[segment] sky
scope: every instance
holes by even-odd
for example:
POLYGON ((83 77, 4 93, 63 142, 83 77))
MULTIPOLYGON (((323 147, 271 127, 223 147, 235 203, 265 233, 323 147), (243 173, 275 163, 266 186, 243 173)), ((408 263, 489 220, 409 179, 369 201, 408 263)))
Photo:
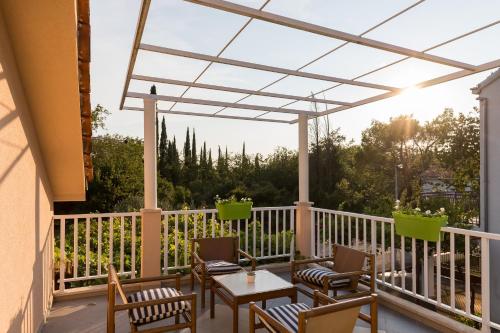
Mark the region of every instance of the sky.
MULTIPOLYGON (((91 73, 92 105, 101 104, 112 112, 106 122, 107 129, 96 134, 117 134, 143 138, 143 112, 118 110, 125 79, 141 0, 91 1, 92 51, 91 73)), ((421 51, 447 40, 500 19, 500 0, 426 0, 398 17, 363 36, 421 51)), ((143 38, 144 43, 212 55, 216 55, 248 19, 244 17, 177 0, 153 0, 143 38)), ((385 121, 402 114, 410 114, 422 122, 430 120, 446 108, 452 108, 457 112, 468 112, 479 103, 469 90, 486 78, 493 71, 488 71, 437 86, 409 92, 396 97, 329 115, 330 128, 340 128, 340 132, 349 140, 360 141, 362 131, 374 120, 385 121)), ((182 147, 187 127, 195 128, 198 144, 207 141, 207 147, 216 152, 218 145, 233 152, 240 152, 244 141, 247 153, 268 155, 278 147, 297 149, 297 125, 174 115, 165 115, 168 137, 177 139, 178 149, 182 147)), ((253 20, 225 51, 223 57, 285 68, 296 69, 344 42, 260 21, 253 20)), ((271 0, 264 10, 358 35, 418 1, 412 0, 357 0, 353 1, 327 0, 271 0)), ((402 56, 353 44, 348 45, 303 69, 308 72, 350 79, 401 58, 402 56)), ((428 53, 476 65, 500 58, 500 23, 488 29, 445 46, 434 49, 428 53)), ((140 51, 133 73, 189 81, 193 81, 206 66, 206 62, 140 51)), ((415 59, 411 59, 360 79, 366 82, 402 87, 459 70, 450 67, 415 59)), ((258 90, 282 75, 215 64, 208 69, 198 82, 258 90)), ((331 86, 332 82, 293 77, 288 77, 265 91, 305 96, 331 86)), ((379 94, 380 90, 349 86, 342 86, 317 96, 349 102, 379 94)), ((235 102, 244 95, 198 89, 190 89, 185 97, 235 102)), ((244 103, 279 107, 286 104, 289 100, 251 96, 244 103)), ((219 107, 177 104, 173 110, 209 113, 217 111, 219 107)), ((184 91, 183 87, 159 84, 157 94, 179 96, 184 91)), ((150 84, 132 80, 129 91, 148 93, 150 84)), ((221 114, 259 115, 257 110, 227 109, 221 114)), ((235 2, 258 9, 264 0, 240 0, 235 2)), ((306 102, 298 102, 288 107, 310 111, 313 106, 306 102)), ((126 106, 142 106, 142 101, 127 98, 126 106)), ((159 109, 169 109, 172 103, 159 102, 159 109)), ((275 118, 291 120, 293 115, 279 114, 275 118)))

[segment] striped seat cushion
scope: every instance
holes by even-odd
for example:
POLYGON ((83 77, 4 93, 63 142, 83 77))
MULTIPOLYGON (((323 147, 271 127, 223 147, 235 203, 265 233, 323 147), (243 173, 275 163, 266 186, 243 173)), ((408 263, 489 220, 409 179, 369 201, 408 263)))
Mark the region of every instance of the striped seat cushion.
MULTIPOLYGON (((332 270, 325 268, 311 268, 303 270, 296 272, 296 276, 305 281, 319 286, 323 286, 322 278, 325 276, 335 276, 336 272, 332 270)), ((348 278, 344 279, 336 280, 330 280, 330 287, 338 287, 347 285, 352 281, 348 278)))
MULTIPOLYGON (((210 261, 205 261, 207 273, 211 275, 217 275, 228 274, 241 271, 243 269, 237 264, 219 260, 214 260, 210 261)), ((195 269, 198 273, 201 273, 201 265, 197 265, 195 269)))
MULTIPOLYGON (((136 325, 150 323, 159 320, 174 316, 174 315, 190 311, 190 304, 186 301, 180 301, 178 302, 142 307, 129 310, 129 316, 131 323, 136 325)), ((130 294, 127 298, 130 303, 161 299, 166 299, 177 296, 181 296, 183 293, 173 288, 156 288, 154 289, 145 290, 130 294)))
POLYGON ((267 310, 266 311, 269 315, 281 323, 293 332, 298 332, 298 311, 308 310, 311 308, 307 304, 301 303, 294 303, 290 304, 274 307, 267 310))

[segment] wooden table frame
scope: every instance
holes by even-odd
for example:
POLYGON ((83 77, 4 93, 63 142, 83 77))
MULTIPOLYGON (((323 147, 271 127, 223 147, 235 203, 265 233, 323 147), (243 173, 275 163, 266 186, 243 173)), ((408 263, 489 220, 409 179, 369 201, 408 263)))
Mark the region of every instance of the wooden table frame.
POLYGON ((284 297, 289 297, 292 303, 297 303, 297 288, 294 286, 287 288, 280 289, 238 296, 234 295, 217 281, 212 278, 210 289, 210 317, 211 319, 215 317, 215 293, 219 296, 225 304, 226 304, 233 310, 233 333, 238 333, 238 317, 239 305, 260 301, 262 302, 262 306, 265 310, 267 300, 284 297))

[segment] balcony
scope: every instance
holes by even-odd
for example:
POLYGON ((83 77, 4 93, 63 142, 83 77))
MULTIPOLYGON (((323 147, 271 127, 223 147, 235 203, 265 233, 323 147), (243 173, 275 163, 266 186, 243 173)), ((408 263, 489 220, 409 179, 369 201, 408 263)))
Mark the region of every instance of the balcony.
MULTIPOLYGON (((341 244, 375 254, 377 287, 380 298, 379 330, 393 332, 475 331, 500 328, 499 323, 489 322, 489 283, 489 246, 500 243, 500 235, 469 230, 444 227, 440 242, 430 242, 402 237, 396 234, 393 219, 317 208, 308 208, 311 229, 310 250, 314 257, 331 255, 331 244, 341 244)), ((134 278, 141 275, 140 245, 141 213, 111 213, 107 214, 55 215, 53 220, 55 263, 54 306, 43 332, 102 331, 106 323, 106 299, 104 295, 107 263, 113 263, 121 275, 134 278)), ((298 208, 294 206, 253 208, 251 220, 218 221, 216 209, 161 211, 161 270, 164 274, 176 272, 187 273, 190 261, 189 240, 198 237, 212 237, 239 235, 240 248, 255 256, 259 261, 259 267, 274 271, 289 280, 289 261, 295 254, 298 208)), ((201 332, 216 332, 228 322, 223 318, 231 316, 229 307, 219 304, 215 320, 209 319, 207 309, 198 309, 198 327, 201 332)), ((117 316, 119 332, 128 330, 127 315, 123 313, 117 316)), ((240 331, 248 329, 244 320, 240 324, 240 331)), ((270 304, 279 304, 288 300, 278 299, 270 304)), ((239 318, 248 318, 245 312, 239 318)), ((303 299, 308 304, 311 300, 303 299)))

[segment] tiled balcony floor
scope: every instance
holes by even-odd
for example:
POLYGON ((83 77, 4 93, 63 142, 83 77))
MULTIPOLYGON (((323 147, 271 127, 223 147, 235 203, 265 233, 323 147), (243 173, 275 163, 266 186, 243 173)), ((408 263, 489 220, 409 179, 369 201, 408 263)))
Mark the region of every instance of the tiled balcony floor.
MULTIPOLYGON (((72 300, 59 301, 54 304, 47 322, 41 331, 44 333, 100 332, 106 332, 106 296, 97 296, 72 300)), ((207 290, 207 307, 202 310, 198 305, 198 312, 197 331, 201 333, 216 333, 229 332, 232 324, 232 314, 230 308, 224 304, 216 297, 215 319, 209 319, 209 294, 207 290)), ((379 331, 390 333, 426 333, 437 332, 432 329, 426 327, 420 323, 379 305, 378 311, 379 319, 379 331)), ((123 312, 116 314, 116 332, 130 332, 127 313, 123 312)), ((248 306, 240 306, 240 313, 239 332, 248 332, 248 306)), ((288 298, 276 299, 268 302, 268 307, 279 305, 289 302, 288 298)), ((365 323, 359 320, 357 332, 362 333, 369 332, 365 323)), ((299 293, 299 301, 312 305, 312 300, 299 293)), ((189 293, 189 286, 183 285, 183 290, 189 293)), ((283 278, 288 279, 290 274, 280 274, 283 278)), ((199 295, 199 288, 195 290, 199 295)), ((362 312, 368 312, 366 308, 362 312)))

